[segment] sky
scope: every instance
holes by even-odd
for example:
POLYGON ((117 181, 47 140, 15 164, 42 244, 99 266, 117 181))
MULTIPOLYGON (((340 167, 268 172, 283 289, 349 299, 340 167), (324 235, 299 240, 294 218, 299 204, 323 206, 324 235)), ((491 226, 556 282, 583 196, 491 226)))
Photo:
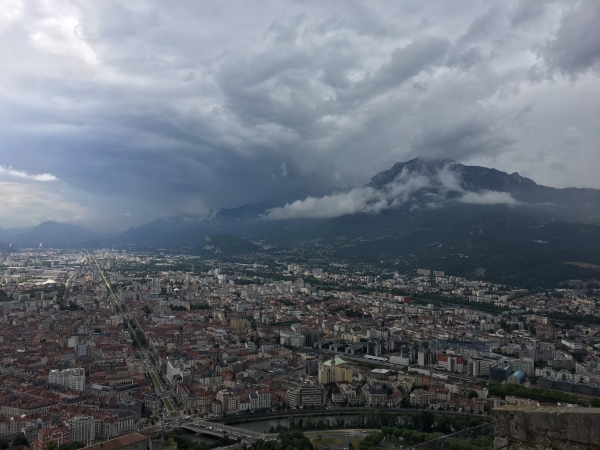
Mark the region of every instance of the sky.
POLYGON ((300 200, 361 187, 378 172, 415 157, 442 158, 518 173, 546 186, 600 187, 600 1, 519 1, 439 0, 367 1, 119 1, 4 0, 0 13, 0 51, 3 56, 0 88, 0 228, 30 227, 47 220, 80 224, 99 231, 116 231, 181 212, 205 214, 214 208, 238 206, 267 199, 300 200))

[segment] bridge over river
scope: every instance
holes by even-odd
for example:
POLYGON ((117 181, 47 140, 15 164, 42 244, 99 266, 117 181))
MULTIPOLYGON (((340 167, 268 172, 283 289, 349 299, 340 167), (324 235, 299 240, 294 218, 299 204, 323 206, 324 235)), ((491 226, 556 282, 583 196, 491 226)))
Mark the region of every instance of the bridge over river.
POLYGON ((224 424, 206 421, 201 419, 197 419, 193 423, 183 424, 178 427, 184 429, 200 434, 204 434, 222 438, 226 435, 230 437, 238 436, 243 438, 255 440, 256 439, 265 439, 264 433, 244 429, 224 424))

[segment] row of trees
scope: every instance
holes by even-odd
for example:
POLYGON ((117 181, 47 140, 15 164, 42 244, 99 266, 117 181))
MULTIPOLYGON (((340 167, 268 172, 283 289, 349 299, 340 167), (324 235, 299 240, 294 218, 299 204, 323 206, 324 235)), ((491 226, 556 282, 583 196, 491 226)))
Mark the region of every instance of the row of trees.
POLYGON ((0 439, 0 449, 4 450, 5 449, 12 447, 20 446, 22 445, 26 446, 30 445, 26 437, 22 434, 18 434, 12 441, 12 442, 4 440, 5 439, 0 439))
POLYGON ((359 446, 359 450, 374 450, 380 445, 384 438, 383 432, 375 432, 368 435, 365 439, 360 442, 359 446))
POLYGON ((560 402, 565 403, 582 404, 582 402, 574 395, 548 389, 538 388, 528 388, 520 385, 506 384, 501 384, 496 382, 492 382, 488 384, 489 393, 504 398, 508 395, 513 395, 517 397, 535 400, 546 403, 556 403, 560 402))
POLYGON ((482 424, 483 420, 475 417, 467 416, 453 416, 441 414, 436 415, 430 410, 412 413, 395 413, 378 410, 372 412, 364 413, 352 418, 337 417, 332 420, 325 418, 314 420, 310 417, 290 418, 288 426, 279 424, 269 428, 269 433, 274 433, 293 430, 303 431, 314 430, 376 428, 400 427, 424 433, 439 433, 446 434, 482 424))
POLYGON ((250 450, 313 450, 313 446, 309 439, 300 431, 296 430, 291 430, 280 434, 277 440, 272 440, 268 441, 258 440, 249 447, 250 450))
POLYGON ((79 441, 75 441, 68 444, 65 444, 58 446, 56 442, 54 441, 50 441, 47 446, 45 450, 77 450, 85 447, 87 445, 84 443, 79 441))

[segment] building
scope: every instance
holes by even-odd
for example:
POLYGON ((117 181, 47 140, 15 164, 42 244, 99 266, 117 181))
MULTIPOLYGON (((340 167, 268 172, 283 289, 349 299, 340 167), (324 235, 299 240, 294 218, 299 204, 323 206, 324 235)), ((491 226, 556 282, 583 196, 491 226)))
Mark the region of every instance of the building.
POLYGON ((435 355, 428 349, 426 349, 418 352, 417 363, 420 366, 426 366, 432 364, 435 360, 435 355))
POLYGON ((68 368, 70 369, 58 370, 51 370, 48 376, 48 384, 60 385, 72 390, 84 392, 85 390, 85 370, 82 368, 68 368))
POLYGON ((344 360, 338 356, 322 363, 319 363, 318 374, 318 381, 323 384, 339 382, 352 382, 353 372, 352 370, 344 360))
POLYGON ((162 408, 162 402, 159 396, 153 392, 144 395, 143 402, 143 408, 144 412, 148 414, 153 415, 160 412, 162 408))
POLYGON ((258 391, 250 393, 249 398, 250 396, 250 409, 253 411, 257 411, 269 409, 271 408, 271 393, 267 390, 258 390, 258 391))
POLYGON ((85 448, 87 450, 148 450, 149 446, 149 439, 148 437, 138 433, 132 433, 91 446, 85 448))
POLYGON ((187 382, 191 381, 191 373, 189 369, 186 365, 179 361, 175 361, 167 358, 166 365, 166 375, 167 379, 173 388, 176 388, 179 383, 183 382, 187 382))
POLYGON ((308 347, 312 348, 317 341, 318 343, 320 336, 321 332, 320 328, 315 330, 307 330, 305 333, 305 346, 308 347))
POLYGON ((372 370, 369 373, 369 377, 375 379, 380 380, 384 380, 388 378, 391 374, 393 372, 389 369, 381 369, 377 368, 372 370))
POLYGON ((35 442, 35 448, 38 450, 43 450, 47 447, 49 443, 53 441, 59 446, 71 443, 70 436, 70 429, 66 426, 62 426, 62 427, 46 429, 42 429, 38 431, 37 439, 35 442))
POLYGON ((88 344, 82 343, 78 343, 75 347, 75 354, 77 358, 83 357, 87 357, 88 355, 88 344))
POLYGON ((582 350, 583 347, 581 342, 570 341, 562 338, 561 343, 566 346, 571 350, 575 351, 580 350, 582 350))
POLYGON ((443 354, 438 354, 438 365, 448 371, 454 373, 462 373, 463 367, 464 362, 462 356, 457 355, 443 354))
POLYGON ((517 371, 508 376, 507 381, 506 379, 507 384, 521 384, 525 381, 526 377, 525 373, 524 373, 520 371, 517 371))
POLYGON ((294 347, 305 347, 305 335, 292 332, 284 331, 280 331, 280 344, 289 346, 294 347))
POLYGON ((321 407, 325 405, 326 399, 325 390, 322 384, 305 384, 300 387, 300 399, 302 407, 321 407))
POLYGON ((382 407, 387 405, 387 396, 388 398, 387 390, 383 389, 380 384, 365 384, 362 389, 362 395, 365 405, 371 407, 382 407))
POLYGON ((468 364, 468 373, 475 377, 490 376, 490 370, 495 364, 496 366, 496 361, 494 360, 482 358, 470 358, 468 364))
POLYGON ((341 405, 346 404, 350 406, 356 406, 361 404, 361 397, 358 396, 355 389, 351 384, 347 383, 338 383, 339 392, 332 393, 332 401, 334 404, 341 405))
POLYGON ((326 401, 325 388, 320 384, 310 384, 306 383, 296 388, 289 389, 287 393, 288 403, 291 408, 320 407, 324 406, 326 401))
POLYGON ((489 369, 489 377, 491 381, 502 382, 506 381, 509 376, 513 373, 513 369, 510 365, 502 366, 497 365, 489 369))
POLYGON ((222 413, 225 414, 238 411, 240 404, 240 400, 239 396, 235 393, 227 390, 222 390, 217 393, 216 398, 222 405, 222 413))
POLYGON ((426 406, 430 403, 433 393, 429 391, 421 389, 415 389, 410 395, 410 406, 426 406))
POLYGON ((89 416, 76 416, 65 422, 70 431, 70 442, 82 442, 89 446, 95 439, 95 420, 89 416))
POLYGON ((529 376, 534 373, 534 362, 532 358, 524 358, 520 359, 512 360, 511 365, 512 369, 516 371, 520 371, 524 373, 529 376))
POLYGON ((230 327, 232 331, 236 331, 245 330, 249 329, 251 326, 250 322, 247 319, 243 318, 231 318, 230 321, 230 327))

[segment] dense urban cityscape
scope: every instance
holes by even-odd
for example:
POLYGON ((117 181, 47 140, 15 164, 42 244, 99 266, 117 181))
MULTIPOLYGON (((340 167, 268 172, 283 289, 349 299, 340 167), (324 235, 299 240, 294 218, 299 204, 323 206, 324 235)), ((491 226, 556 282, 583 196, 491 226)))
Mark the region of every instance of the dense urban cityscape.
POLYGON ((244 0, 161 1, 153 0, 3 0, 0 9, 0 360, 0 450, 600 450, 600 2, 596 0, 427 0, 244 0))
MULTIPOLYGON (((425 268, 410 274, 377 272, 366 264, 359 267, 328 260, 321 254, 268 248, 254 254, 213 261, 178 253, 117 250, 78 250, 24 249, 3 255, 0 343, 1 365, 0 436, 23 434, 37 450, 45 450, 52 440, 59 445, 80 442, 89 445, 135 432, 164 432, 183 425, 217 431, 209 421, 232 423, 250 413, 277 417, 283 412, 324 411, 333 416, 340 411, 431 411, 485 416, 500 405, 558 405, 581 407, 600 404, 600 338, 597 334, 598 289, 574 284, 550 291, 529 291, 481 281, 473 281, 425 268)), ((272 426, 258 434, 238 434, 242 428, 212 433, 246 442, 276 432, 272 426)))

